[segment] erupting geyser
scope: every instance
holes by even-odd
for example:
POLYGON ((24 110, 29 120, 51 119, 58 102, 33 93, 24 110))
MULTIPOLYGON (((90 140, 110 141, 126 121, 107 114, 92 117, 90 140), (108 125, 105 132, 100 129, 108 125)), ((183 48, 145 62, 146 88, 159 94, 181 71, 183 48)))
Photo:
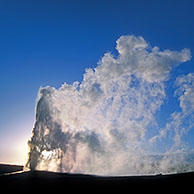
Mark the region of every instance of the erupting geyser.
POLYGON ((30 148, 29 157, 27 164, 30 169, 37 169, 76 173, 85 173, 103 175, 123 175, 140 174, 173 173, 190 171, 194 171, 194 159, 192 150, 186 144, 182 139, 194 128, 194 74, 191 73, 177 77, 174 82, 174 90, 175 94, 174 98, 179 104, 179 110, 172 110, 166 123, 163 127, 159 127, 155 115, 159 113, 167 95, 166 86, 169 82, 170 78, 170 72, 180 64, 190 60, 191 56, 189 49, 184 49, 180 52, 167 50, 162 51, 157 47, 151 47, 142 37, 128 36, 121 36, 116 42, 116 48, 118 52, 118 56, 114 56, 110 53, 106 53, 98 63, 97 67, 93 69, 90 68, 86 70, 81 83, 75 81, 72 85, 64 83, 58 90, 48 86, 40 89, 38 95, 36 110, 36 118, 31 139, 29 143, 30 148), (161 147, 166 144, 165 150, 158 150, 158 154, 152 154, 156 152, 156 147, 161 147))

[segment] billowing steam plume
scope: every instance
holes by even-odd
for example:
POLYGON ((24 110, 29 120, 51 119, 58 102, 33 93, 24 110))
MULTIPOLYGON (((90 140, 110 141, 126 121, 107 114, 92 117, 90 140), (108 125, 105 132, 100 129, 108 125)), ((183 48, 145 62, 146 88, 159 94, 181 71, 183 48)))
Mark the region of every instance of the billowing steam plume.
POLYGON ((122 175, 139 174, 172 173, 194 170, 193 161, 190 156, 194 152, 182 151, 187 149, 186 145, 183 141, 184 137, 194 127, 194 73, 179 77, 175 80, 176 89, 174 98, 179 100, 180 110, 174 112, 170 115, 165 127, 162 127, 157 133, 152 129, 159 128, 156 122, 155 116, 159 111, 166 97, 165 86, 170 78, 170 72, 181 63, 188 61, 191 57, 190 51, 184 48, 181 52, 168 50, 160 51, 158 47, 151 47, 142 37, 128 36, 121 36, 116 42, 116 49, 118 52, 118 56, 114 56, 110 53, 106 53, 98 63, 97 67, 93 69, 86 69, 82 83, 75 82, 71 85, 65 83, 58 89, 48 86, 40 89, 38 95, 36 110, 36 118, 32 136, 29 142, 30 150, 27 164, 31 170, 37 169, 76 173, 86 173, 104 175, 122 175), (153 151, 160 143, 162 147, 162 142, 170 142, 164 152, 154 156, 153 151))

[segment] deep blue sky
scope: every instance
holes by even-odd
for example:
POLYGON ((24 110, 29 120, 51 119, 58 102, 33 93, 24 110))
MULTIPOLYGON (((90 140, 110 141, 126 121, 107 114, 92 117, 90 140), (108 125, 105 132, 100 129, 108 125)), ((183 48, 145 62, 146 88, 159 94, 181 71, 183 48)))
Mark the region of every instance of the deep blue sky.
MULTIPOLYGON (((115 42, 121 35, 132 34, 138 36, 140 35, 153 46, 158 46, 162 49, 180 50, 185 47, 191 50, 192 55, 194 55, 194 1, 190 0, 112 0, 85 0, 80 1, 70 0, 22 0, 1 0, 0 3, 0 162, 21 163, 24 161, 20 152, 26 141, 30 137, 34 119, 34 110, 36 97, 39 87, 48 85, 59 87, 64 81, 71 83, 77 80, 81 81, 86 67, 95 67, 98 60, 102 57, 105 52, 110 51, 116 54, 115 47, 115 42)), ((184 74, 194 71, 194 64, 193 59, 185 64, 183 68, 178 68, 176 73, 184 74)))

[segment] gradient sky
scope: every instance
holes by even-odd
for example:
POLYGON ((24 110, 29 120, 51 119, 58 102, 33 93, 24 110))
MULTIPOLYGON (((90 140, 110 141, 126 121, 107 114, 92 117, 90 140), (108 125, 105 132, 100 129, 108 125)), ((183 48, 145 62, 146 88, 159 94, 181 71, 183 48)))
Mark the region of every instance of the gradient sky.
MULTIPOLYGON (((27 151, 27 141, 30 137, 34 121, 34 112, 37 93, 40 86, 44 86, 49 85, 58 88, 64 82, 71 83, 82 80, 82 76, 86 67, 95 67, 98 62, 105 52, 110 51, 117 54, 115 50, 115 41, 122 35, 130 35, 141 36, 153 46, 158 46, 162 49, 180 50, 188 47, 194 56, 194 1, 190 0, 99 0, 90 1, 60 0, 1 0, 0 3, 0 109, 0 162, 7 163, 11 163, 24 164, 27 151)), ((190 61, 178 67, 174 73, 174 76, 194 72, 194 62, 192 58, 190 61)), ((169 112, 172 105, 176 108, 176 103, 170 103, 169 112)), ((188 140, 192 142, 194 135, 188 140)), ((172 96, 173 92, 169 91, 172 96)))

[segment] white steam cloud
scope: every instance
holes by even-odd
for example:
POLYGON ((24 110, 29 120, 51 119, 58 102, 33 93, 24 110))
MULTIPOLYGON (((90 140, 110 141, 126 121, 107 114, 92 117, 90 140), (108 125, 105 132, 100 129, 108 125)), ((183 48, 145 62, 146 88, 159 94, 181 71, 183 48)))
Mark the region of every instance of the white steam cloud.
POLYGON ((76 173, 86 173, 104 175, 123 175, 138 174, 171 173, 194 170, 194 166, 187 152, 183 152, 183 144, 182 137, 192 129, 194 125, 194 74, 190 74, 177 78, 175 84, 177 88, 175 94, 178 98, 180 103, 180 112, 171 113, 170 120, 162 130, 161 128, 157 135, 148 136, 149 128, 156 125, 155 115, 159 110, 164 101, 166 96, 165 85, 169 79, 171 70, 183 62, 190 60, 191 56, 189 49, 184 49, 180 52, 167 50, 162 51, 157 47, 151 47, 142 37, 128 36, 121 36, 116 42, 116 48, 118 52, 118 56, 114 57, 111 53, 106 53, 98 63, 97 67, 93 69, 86 69, 82 83, 75 82, 71 85, 65 83, 58 89, 48 86, 40 89, 39 91, 36 109, 36 119, 31 140, 29 142, 30 150, 27 165, 32 169, 37 169, 76 173), (153 155, 151 149, 158 141, 164 141, 168 138, 172 141, 172 145, 165 153, 158 155, 153 155))

